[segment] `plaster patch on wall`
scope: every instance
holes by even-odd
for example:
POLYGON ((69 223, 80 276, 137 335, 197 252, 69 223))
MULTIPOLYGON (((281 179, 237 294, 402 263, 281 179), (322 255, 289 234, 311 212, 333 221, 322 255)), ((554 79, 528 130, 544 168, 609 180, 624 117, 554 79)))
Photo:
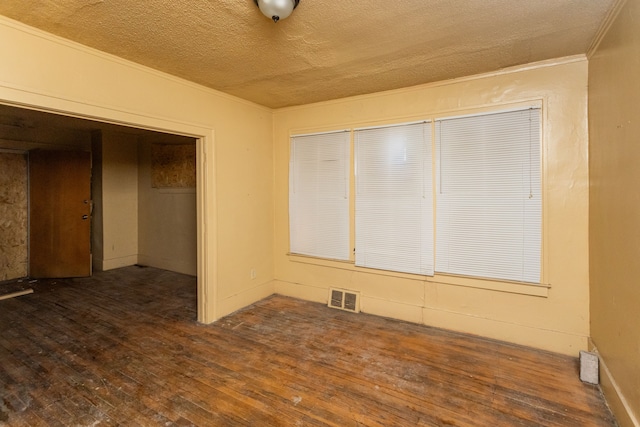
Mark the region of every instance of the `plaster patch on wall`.
POLYGON ((27 244, 27 162, 25 154, 4 153, 0 152, 0 281, 10 280, 27 276, 27 263, 28 259, 27 244))
POLYGON ((152 187, 157 188, 196 188, 196 155, 195 144, 154 144, 152 146, 152 187))

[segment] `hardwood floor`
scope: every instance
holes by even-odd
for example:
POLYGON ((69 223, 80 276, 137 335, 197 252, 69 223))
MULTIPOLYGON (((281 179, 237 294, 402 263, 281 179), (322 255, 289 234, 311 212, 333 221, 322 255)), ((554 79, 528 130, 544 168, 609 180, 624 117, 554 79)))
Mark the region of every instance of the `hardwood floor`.
POLYGON ((98 425, 153 426, 615 426, 599 388, 579 382, 577 359, 470 336, 364 314, 345 313, 322 305, 279 296, 270 297, 208 326, 196 323, 196 278, 150 268, 129 267, 95 275, 92 279, 53 280, 31 283, 35 293, 0 302, 0 424, 22 426, 94 426, 98 425))

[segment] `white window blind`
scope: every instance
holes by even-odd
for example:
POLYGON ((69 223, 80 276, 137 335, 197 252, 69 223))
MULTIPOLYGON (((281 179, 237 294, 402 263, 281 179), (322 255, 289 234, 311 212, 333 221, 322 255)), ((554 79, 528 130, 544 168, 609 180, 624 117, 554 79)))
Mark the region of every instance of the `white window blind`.
POLYGON ((349 185, 350 163, 350 132, 340 132, 291 136, 289 200, 290 234, 290 251, 294 253, 333 259, 346 260, 350 259, 349 226, 349 185))
POLYGON ((436 271, 447 273, 536 283, 540 283, 541 233, 541 167, 540 108, 436 120, 436 230, 436 271))
POLYGON ((356 180, 356 208, 355 217, 356 253, 355 262, 358 266, 433 276, 433 205, 431 123, 415 123, 395 126, 355 130, 356 180))

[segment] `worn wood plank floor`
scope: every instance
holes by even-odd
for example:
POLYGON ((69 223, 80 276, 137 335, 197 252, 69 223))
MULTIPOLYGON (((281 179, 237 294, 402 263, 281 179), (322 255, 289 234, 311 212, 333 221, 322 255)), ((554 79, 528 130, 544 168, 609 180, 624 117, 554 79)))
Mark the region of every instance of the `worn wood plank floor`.
POLYGON ((611 426, 615 424, 598 387, 580 383, 576 359, 503 343, 363 314, 345 313, 316 304, 275 295, 210 325, 196 324, 196 278, 150 268, 130 267, 94 275, 91 279, 51 280, 30 284, 36 293, 0 302, 0 424, 22 426, 166 425, 229 426, 611 426))

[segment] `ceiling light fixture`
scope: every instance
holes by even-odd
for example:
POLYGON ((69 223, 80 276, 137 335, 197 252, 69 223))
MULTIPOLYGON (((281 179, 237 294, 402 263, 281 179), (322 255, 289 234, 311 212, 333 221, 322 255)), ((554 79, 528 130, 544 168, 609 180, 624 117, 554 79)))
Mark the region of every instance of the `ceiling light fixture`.
POLYGON ((263 14, 277 23, 279 20, 287 18, 298 5, 300 0, 253 0, 263 14))

